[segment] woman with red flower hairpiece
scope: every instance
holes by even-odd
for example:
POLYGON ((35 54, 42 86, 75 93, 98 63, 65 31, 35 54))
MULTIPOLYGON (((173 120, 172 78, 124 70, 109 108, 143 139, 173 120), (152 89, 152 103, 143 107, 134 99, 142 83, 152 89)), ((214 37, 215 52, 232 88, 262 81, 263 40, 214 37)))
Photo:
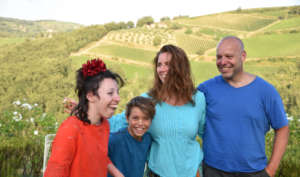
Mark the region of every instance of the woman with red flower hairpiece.
MULTIPOLYGON (((153 139, 148 155, 148 169, 150 172, 146 174, 150 177, 194 177, 199 175, 198 168, 203 159, 203 152, 199 144, 196 140, 197 133, 201 138, 204 132, 206 105, 204 94, 196 90, 193 81, 193 77, 191 71, 190 63, 185 52, 179 47, 172 45, 165 45, 159 51, 153 61, 155 70, 154 75, 154 81, 152 87, 148 92, 141 95, 145 97, 152 98, 156 103, 156 114, 148 131, 151 135, 153 139)), ((109 121, 112 132, 128 125, 126 121, 125 112, 112 117, 109 121)), ((65 107, 70 108, 77 103, 72 99, 72 105, 65 107)))
POLYGON ((47 166, 44 176, 49 177, 60 176, 65 177, 70 176, 74 177, 93 176, 106 176, 108 172, 113 176, 123 177, 123 174, 113 165, 108 157, 108 141, 110 129, 107 119, 111 118, 117 105, 120 101, 118 83, 119 81, 122 88, 123 84, 123 80, 119 75, 107 70, 104 61, 97 59, 90 61, 89 61, 80 68, 77 72, 76 89, 79 101, 72 111, 70 116, 60 125, 52 145, 51 155, 49 160, 47 166))

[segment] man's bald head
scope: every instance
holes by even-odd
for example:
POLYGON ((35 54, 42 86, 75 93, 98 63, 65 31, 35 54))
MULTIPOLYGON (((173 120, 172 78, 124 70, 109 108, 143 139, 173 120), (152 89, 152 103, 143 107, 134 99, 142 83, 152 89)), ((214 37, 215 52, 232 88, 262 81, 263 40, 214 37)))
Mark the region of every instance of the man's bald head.
POLYGON ((218 43, 217 48, 217 50, 220 44, 221 43, 225 41, 230 40, 237 42, 239 46, 240 52, 241 54, 244 50, 244 45, 241 39, 237 37, 233 36, 229 36, 225 37, 218 43))

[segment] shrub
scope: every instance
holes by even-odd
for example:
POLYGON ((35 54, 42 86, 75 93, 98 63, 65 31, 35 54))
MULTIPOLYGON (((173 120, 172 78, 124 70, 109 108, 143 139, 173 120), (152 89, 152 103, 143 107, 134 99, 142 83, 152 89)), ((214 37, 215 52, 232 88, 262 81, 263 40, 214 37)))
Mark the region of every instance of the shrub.
POLYGON ((16 101, 12 104, 15 105, 9 110, 5 110, 0 116, 0 166, 1 164, 0 172, 1 176, 18 176, 17 172, 22 172, 23 175, 28 176, 40 176, 43 164, 43 158, 44 142, 46 134, 52 134, 56 133, 57 129, 57 123, 54 116, 43 113, 41 108, 39 108, 37 104, 33 106, 26 103, 21 103, 20 101, 16 101))
POLYGON ((187 29, 185 32, 185 34, 191 34, 192 32, 192 30, 191 29, 187 29))
POLYGON ((205 53, 205 49, 203 47, 199 47, 201 48, 197 49, 196 53, 199 55, 203 55, 205 53))
POLYGON ((153 38, 153 44, 154 46, 161 45, 162 41, 162 38, 159 36, 157 36, 153 38))

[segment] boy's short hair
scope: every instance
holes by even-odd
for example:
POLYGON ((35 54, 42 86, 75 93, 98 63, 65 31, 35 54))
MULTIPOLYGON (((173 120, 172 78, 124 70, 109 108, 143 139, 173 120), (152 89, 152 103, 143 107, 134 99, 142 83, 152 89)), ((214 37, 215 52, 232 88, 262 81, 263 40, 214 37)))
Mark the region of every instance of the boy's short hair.
POLYGON ((128 119, 131 113, 131 110, 135 107, 139 108, 146 116, 152 120, 154 117, 156 112, 155 105, 154 101, 149 98, 144 97, 140 96, 136 96, 138 97, 135 97, 128 102, 126 106, 126 116, 128 119))

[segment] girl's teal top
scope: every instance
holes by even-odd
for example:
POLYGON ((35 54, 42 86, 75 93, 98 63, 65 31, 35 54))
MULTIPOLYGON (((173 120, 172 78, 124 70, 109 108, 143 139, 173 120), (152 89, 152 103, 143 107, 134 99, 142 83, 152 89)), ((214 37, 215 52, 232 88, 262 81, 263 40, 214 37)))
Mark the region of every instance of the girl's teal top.
MULTIPOLYGON (((204 131, 206 104, 204 94, 201 92, 197 91, 193 96, 195 103, 194 107, 190 102, 181 106, 173 106, 161 101, 161 104, 157 103, 155 107, 156 109, 156 114, 148 131, 152 135, 153 141, 150 150, 148 153, 148 167, 156 174, 162 177, 195 177, 199 166, 203 159, 203 152, 199 144, 196 140, 197 133, 202 138, 204 131)), ((121 128, 128 126, 125 116, 125 111, 109 119, 111 132, 116 131, 121 128)), ((150 97, 146 92, 140 96, 150 97)))

